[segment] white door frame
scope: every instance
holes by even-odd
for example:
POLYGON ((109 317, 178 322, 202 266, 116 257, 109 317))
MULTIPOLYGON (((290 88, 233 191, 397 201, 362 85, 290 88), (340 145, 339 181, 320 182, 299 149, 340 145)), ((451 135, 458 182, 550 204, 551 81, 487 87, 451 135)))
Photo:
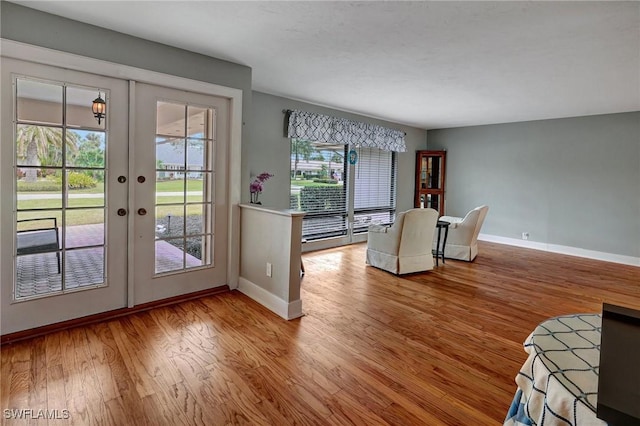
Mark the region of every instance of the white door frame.
MULTIPOLYGON (((0 38, 0 51, 3 57, 11 58, 54 66, 121 79, 140 82, 228 98, 230 102, 229 149, 229 161, 227 178, 228 200, 228 230, 227 283, 231 289, 237 288, 239 275, 239 244, 240 222, 241 175, 242 90, 191 79, 175 76, 82 56, 0 38)), ((129 284, 128 306, 133 307, 133 286, 129 284)), ((133 283, 133 276, 129 270, 129 283, 133 283)), ((134 124, 135 118, 130 111, 130 118, 134 124)), ((2 247, 0 247, 0 258, 2 255, 2 247)))

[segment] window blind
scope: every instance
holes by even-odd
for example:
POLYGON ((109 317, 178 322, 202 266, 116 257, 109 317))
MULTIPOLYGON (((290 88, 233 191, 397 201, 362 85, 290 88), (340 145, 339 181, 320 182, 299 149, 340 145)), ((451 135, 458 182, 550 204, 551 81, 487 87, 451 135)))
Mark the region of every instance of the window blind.
POLYGON ((388 224, 394 222, 396 207, 396 158, 395 153, 374 148, 360 148, 353 178, 355 182, 354 193, 354 218, 353 229, 354 233, 366 232, 369 225, 373 223, 388 224))

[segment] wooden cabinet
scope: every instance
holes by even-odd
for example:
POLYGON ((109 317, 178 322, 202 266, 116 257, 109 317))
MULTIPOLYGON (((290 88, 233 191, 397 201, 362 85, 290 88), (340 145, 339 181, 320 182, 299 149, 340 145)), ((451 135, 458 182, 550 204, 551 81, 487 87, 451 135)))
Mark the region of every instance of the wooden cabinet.
POLYGON ((438 211, 441 217, 445 214, 445 173, 446 151, 439 151, 421 150, 416 152, 416 167, 415 171, 416 175, 414 207, 432 208, 438 211))

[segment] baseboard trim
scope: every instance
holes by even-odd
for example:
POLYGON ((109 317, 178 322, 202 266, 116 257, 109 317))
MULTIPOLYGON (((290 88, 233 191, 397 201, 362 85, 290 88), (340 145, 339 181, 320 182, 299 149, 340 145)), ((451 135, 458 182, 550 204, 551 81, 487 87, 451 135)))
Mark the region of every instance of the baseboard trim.
POLYGON ((303 316, 302 307, 302 300, 300 299, 291 302, 287 302, 279 297, 266 290, 254 283, 244 277, 240 277, 237 290, 241 292, 247 296, 288 321, 303 316))
POLYGON ((129 308, 122 308, 56 323, 17 332, 5 334, 0 336, 0 344, 5 345, 59 331, 106 321, 136 313, 158 308, 172 305, 209 296, 230 292, 230 288, 226 285, 218 287, 204 290, 146 303, 129 308))
POLYGON ((629 256, 596 251, 573 247, 553 244, 544 243, 526 240, 522 240, 486 234, 480 234, 478 237, 479 240, 532 249, 580 257, 622 264, 633 266, 640 267, 640 258, 629 256))

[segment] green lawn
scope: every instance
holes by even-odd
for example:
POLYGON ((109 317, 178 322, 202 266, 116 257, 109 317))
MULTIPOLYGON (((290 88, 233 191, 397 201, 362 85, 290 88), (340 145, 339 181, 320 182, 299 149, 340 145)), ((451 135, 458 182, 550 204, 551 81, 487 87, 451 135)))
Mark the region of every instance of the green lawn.
MULTIPOLYGON (((181 180, 168 180, 156 182, 156 190, 159 192, 179 192, 184 190, 184 182, 181 180)), ((77 189, 71 190, 68 192, 72 194, 93 193, 104 193, 104 183, 98 182, 95 188, 77 189)), ((201 191, 203 187, 203 180, 189 179, 187 184, 189 191, 201 191)), ((53 194, 60 193, 56 191, 24 191, 24 193, 53 194)))
MULTIPOLYGON (((80 225, 100 223, 104 222, 104 210, 99 208, 97 209, 67 210, 66 218, 67 222, 67 225, 80 225)), ((47 218, 56 217, 58 226, 62 226, 62 210, 52 210, 48 211, 18 212, 18 220, 36 218, 47 218)), ((19 224, 18 230, 33 229, 39 226, 38 222, 28 222, 23 224, 19 224)))
MULTIPOLYGON (((164 181, 160 181, 156 183, 156 190, 159 192, 176 192, 183 191, 184 187, 184 182, 181 180, 168 180, 164 181)), ((187 186, 190 191, 201 191, 203 187, 203 180, 191 179, 187 181, 187 186)))
MULTIPOLYGON (((104 210, 101 208, 89 208, 80 210, 70 209, 66 209, 66 217, 67 225, 82 225, 89 224, 104 223, 104 210)), ((51 217, 56 217, 58 222, 58 226, 62 225, 62 211, 53 209, 51 210, 40 211, 18 212, 18 220, 25 219, 51 217)), ((161 218, 166 216, 170 213, 174 217, 183 217, 183 209, 182 205, 162 205, 157 207, 157 217, 161 218)), ((201 205, 187 205, 187 216, 195 215, 200 217, 203 214, 201 205)), ((18 230, 31 229, 38 227, 38 223, 28 223, 19 226, 18 230)), ((45 206, 39 205, 39 209, 45 206)))
MULTIPOLYGON (((104 222, 103 198, 69 198, 67 207, 84 208, 80 210, 67 209, 66 215, 67 225, 78 225, 100 223, 104 222)), ((42 209, 47 211, 18 212, 18 219, 45 217, 57 217, 58 225, 62 225, 61 211, 62 203, 60 199, 48 198, 30 200, 19 200, 17 204, 18 210, 42 209)), ((174 216, 183 216, 183 210, 182 205, 172 206, 167 204, 180 204, 184 201, 182 196, 161 196, 158 201, 162 204, 158 206, 157 216, 162 217, 170 213, 174 216)), ((182 180, 168 180, 157 183, 157 192, 182 192, 184 183, 182 180)), ((96 187, 79 190, 71 190, 68 194, 103 194, 105 185, 100 182, 96 187)), ((203 185, 203 180, 188 180, 188 191, 202 191, 203 185)), ((187 215, 202 215, 202 205, 188 205, 187 210, 187 215)), ((25 191, 18 193, 26 195, 59 194, 61 192, 35 192, 25 191)), ((187 196, 187 202, 194 203, 202 202, 202 196, 187 196)), ((22 230, 26 226, 34 227, 38 224, 26 224, 20 226, 22 230)))
MULTIPOLYGON (((61 199, 40 199, 38 200, 22 200, 18 201, 18 210, 39 209, 57 209, 61 208, 61 199)), ((80 199, 76 198, 71 198, 68 203, 68 207, 102 207, 104 204, 101 198, 80 199)), ((183 198, 178 196, 170 196, 168 197, 160 197, 160 205, 182 203, 183 198)), ((196 196, 187 196, 187 202, 193 203, 202 202, 202 197, 196 196)))

